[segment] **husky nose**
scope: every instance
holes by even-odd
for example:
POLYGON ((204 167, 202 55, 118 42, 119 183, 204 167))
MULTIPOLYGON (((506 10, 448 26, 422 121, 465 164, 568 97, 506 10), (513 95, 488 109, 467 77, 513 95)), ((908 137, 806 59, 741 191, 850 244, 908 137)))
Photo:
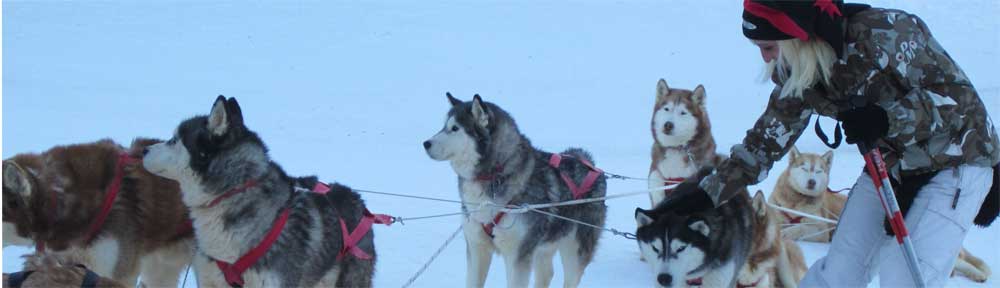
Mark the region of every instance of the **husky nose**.
POLYGON ((672 281, 672 276, 668 274, 659 274, 657 278, 657 281, 660 285, 665 286, 670 286, 672 281))
POLYGON ((429 141, 425 141, 423 142, 423 146, 425 149, 429 149, 432 145, 433 144, 429 141))
POLYGON ((807 188, 810 189, 816 188, 815 187, 816 185, 816 181, 813 179, 809 179, 807 183, 807 188))
POLYGON ((666 122, 663 127, 665 135, 666 134, 670 134, 674 128, 674 124, 671 122, 666 122))

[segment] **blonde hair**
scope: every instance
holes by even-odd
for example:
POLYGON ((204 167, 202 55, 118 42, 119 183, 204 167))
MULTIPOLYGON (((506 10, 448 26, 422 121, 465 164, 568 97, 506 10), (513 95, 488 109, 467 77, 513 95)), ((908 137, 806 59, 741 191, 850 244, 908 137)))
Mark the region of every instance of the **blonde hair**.
POLYGON ((794 39, 780 40, 776 41, 779 51, 777 59, 766 63, 762 81, 767 81, 777 73, 777 77, 783 84, 780 97, 802 97, 802 92, 819 81, 828 86, 832 67, 836 59, 835 53, 831 46, 825 41, 814 39, 804 41, 794 39))

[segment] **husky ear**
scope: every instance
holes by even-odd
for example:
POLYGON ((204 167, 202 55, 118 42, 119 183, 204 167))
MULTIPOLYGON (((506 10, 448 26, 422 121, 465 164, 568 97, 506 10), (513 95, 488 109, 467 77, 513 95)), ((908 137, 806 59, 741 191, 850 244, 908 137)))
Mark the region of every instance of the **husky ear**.
POLYGON ((664 79, 660 78, 657 84, 656 97, 657 104, 658 103, 666 98, 666 97, 669 93, 669 87, 664 79))
POLYGON ((227 104, 226 98, 219 94, 213 105, 208 118, 207 128, 212 134, 217 136, 225 134, 229 128, 228 109, 226 108, 227 104))
POLYGON ((452 96, 453 95, 449 92, 446 92, 446 95, 450 103, 453 107, 456 106, 463 104, 464 102, 452 96))
POLYGON ((652 210, 645 210, 640 208, 636 208, 634 216, 638 227, 645 226, 651 224, 654 220, 652 210))
POLYGON ((794 145, 789 151, 788 155, 789 159, 789 166, 792 166, 793 164, 799 156, 799 154, 800 154, 798 150, 794 145))
POLYGON ((697 106, 699 106, 704 107, 705 103, 706 94, 705 89, 702 85, 698 85, 693 91, 692 98, 692 102, 697 106))
POLYGON ((710 233, 710 229, 708 225, 702 220, 699 220, 692 222, 689 224, 689 228, 702 234, 707 237, 710 233))
POLYGON ((758 190, 753 197, 752 204, 754 210, 758 216, 762 216, 766 214, 767 204, 762 191, 758 190))
POLYGON ((828 167, 831 167, 832 165, 833 155, 833 151, 831 150, 832 151, 828 151, 821 156, 821 157, 826 163, 828 167))
POLYGON ((234 97, 230 97, 226 102, 226 113, 231 127, 244 127, 243 117, 240 105, 234 97))
POLYGON ((478 93, 474 95, 473 104, 471 110, 473 116, 479 126, 484 128, 488 125, 490 120, 487 108, 483 103, 483 101, 478 93))
POLYGON ((3 176, 2 183, 3 187, 14 191, 24 197, 30 197, 32 189, 32 185, 30 179, 30 174, 14 161, 8 161, 3 161, 3 176))

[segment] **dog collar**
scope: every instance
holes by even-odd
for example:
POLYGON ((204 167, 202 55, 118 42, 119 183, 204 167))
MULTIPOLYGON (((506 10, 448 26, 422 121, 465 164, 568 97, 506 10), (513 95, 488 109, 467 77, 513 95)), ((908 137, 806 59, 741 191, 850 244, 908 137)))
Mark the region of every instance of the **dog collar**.
POLYGON ((225 199, 246 191, 250 188, 257 186, 257 181, 253 179, 250 179, 241 185, 231 189, 214 199, 207 205, 203 206, 206 208, 210 208, 216 205, 225 199))

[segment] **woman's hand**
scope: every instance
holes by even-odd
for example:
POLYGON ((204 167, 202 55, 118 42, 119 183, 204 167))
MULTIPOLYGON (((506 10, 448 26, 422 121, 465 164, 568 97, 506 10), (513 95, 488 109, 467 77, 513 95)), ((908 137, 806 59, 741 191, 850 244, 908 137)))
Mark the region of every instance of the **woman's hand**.
POLYGON ((865 143, 873 144, 888 133, 889 125, 886 111, 877 105, 871 104, 866 106, 856 108, 846 111, 840 112, 836 118, 842 122, 847 144, 865 143))

